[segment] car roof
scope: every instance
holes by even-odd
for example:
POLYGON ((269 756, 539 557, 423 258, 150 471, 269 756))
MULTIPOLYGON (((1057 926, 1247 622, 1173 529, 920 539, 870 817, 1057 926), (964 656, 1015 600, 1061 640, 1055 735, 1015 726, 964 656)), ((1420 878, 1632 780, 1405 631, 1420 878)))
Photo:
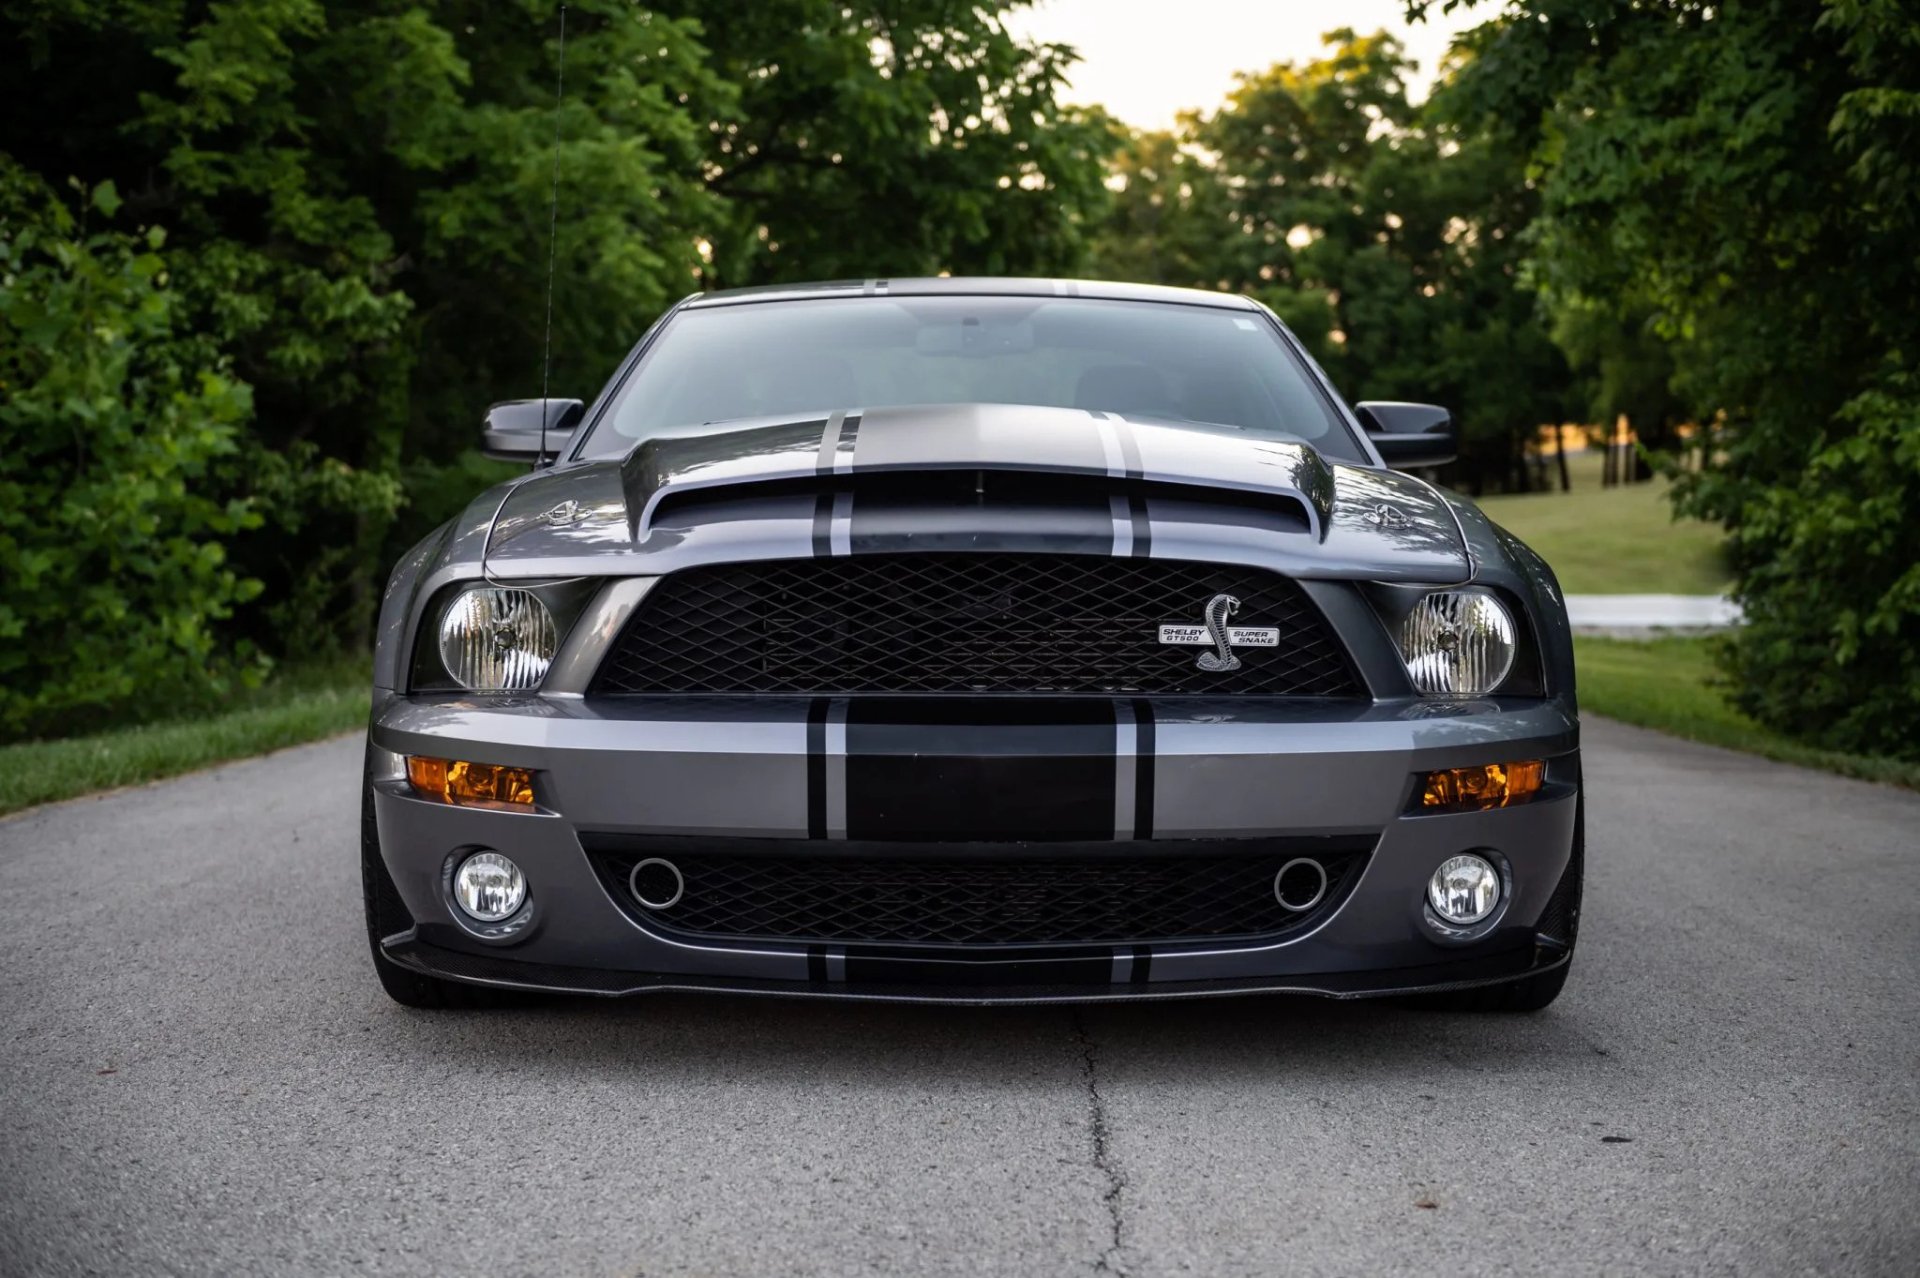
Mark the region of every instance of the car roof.
POLYGON ((1257 309, 1254 300, 1238 294, 1156 285, 1102 281, 999 277, 916 277, 795 283, 731 289, 693 295, 682 304, 688 308, 705 308, 758 302, 877 296, 1049 296, 1172 303, 1240 310, 1257 309))

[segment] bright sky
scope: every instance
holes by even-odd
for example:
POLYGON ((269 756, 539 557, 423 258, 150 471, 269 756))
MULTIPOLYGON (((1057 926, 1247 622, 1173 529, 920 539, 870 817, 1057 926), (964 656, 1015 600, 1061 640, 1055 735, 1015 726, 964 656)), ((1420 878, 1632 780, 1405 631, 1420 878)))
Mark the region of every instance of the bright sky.
POLYGON ((1171 128, 1176 112, 1189 107, 1213 108, 1226 98, 1235 71, 1264 69, 1276 62, 1309 60, 1322 52, 1321 34, 1344 25, 1364 34, 1383 28, 1398 36, 1421 68, 1410 86, 1422 98, 1454 33, 1493 17, 1500 5, 1486 2, 1448 16, 1435 12, 1423 23, 1407 24, 1400 0, 1039 0, 1032 8, 1010 14, 1007 26, 1018 35, 1073 45, 1082 55, 1064 100, 1080 104, 1098 103, 1135 128, 1171 128))

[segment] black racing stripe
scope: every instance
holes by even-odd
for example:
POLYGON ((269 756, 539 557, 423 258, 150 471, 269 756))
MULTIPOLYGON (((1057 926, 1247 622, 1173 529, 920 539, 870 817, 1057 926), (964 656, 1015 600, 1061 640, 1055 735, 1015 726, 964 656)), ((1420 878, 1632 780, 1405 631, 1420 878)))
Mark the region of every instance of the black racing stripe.
POLYGON ((1112 555, 1114 543, 1114 512, 1104 497, 1074 495, 1043 505, 988 501, 985 507, 973 500, 915 501, 883 497, 862 499, 856 504, 850 527, 850 553, 863 554, 915 551, 998 552, 1040 548, 1064 554, 1112 555))
POLYGON ((831 526, 833 507, 833 493, 823 493, 815 498, 811 534, 811 548, 814 557, 828 557, 831 553, 831 526))
POLYGON ((808 979, 821 984, 828 981, 825 946, 809 946, 807 952, 808 979))
POLYGON ((850 703, 847 723, 846 796, 847 837, 909 841, 1051 841, 1111 839, 1113 833, 1115 720, 1111 703, 1021 698, 954 705, 942 701, 890 699, 856 700, 850 703))
POLYGON ((850 458, 857 446, 857 439, 862 420, 861 414, 855 413, 846 417, 841 427, 835 453, 846 453, 850 458))
POLYGON ((809 838, 822 839, 826 837, 827 798, 826 727, 830 701, 826 698, 815 698, 809 705, 807 720, 807 829, 809 838))
POLYGON ((1144 698, 1135 698, 1132 703, 1136 722, 1134 839, 1148 839, 1153 838, 1155 762, 1155 721, 1152 701, 1144 698))
POLYGON ((1135 945, 1132 950, 1133 963, 1130 980, 1130 984, 1137 985, 1145 984, 1149 981, 1152 955, 1150 948, 1145 945, 1135 945))
POLYGON ((1145 496, 1134 494, 1127 497, 1132 536, 1132 557, 1147 558, 1151 556, 1151 527, 1145 496))

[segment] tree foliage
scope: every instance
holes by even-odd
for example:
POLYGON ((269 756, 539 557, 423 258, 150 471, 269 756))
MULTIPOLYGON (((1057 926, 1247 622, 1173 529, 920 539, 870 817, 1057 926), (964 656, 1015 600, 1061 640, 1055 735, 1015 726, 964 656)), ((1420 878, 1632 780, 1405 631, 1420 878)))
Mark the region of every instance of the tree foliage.
POLYGON ((1391 36, 1330 32, 1325 57, 1241 75, 1225 106, 1210 115, 1185 115, 1177 133, 1133 135, 1115 159, 1119 190, 1098 248, 1095 267, 1109 275, 1247 292, 1268 303, 1292 326, 1339 384, 1355 398, 1422 400, 1447 404, 1461 424, 1465 447, 1454 477, 1475 489, 1526 487, 1522 450, 1541 424, 1555 419, 1569 397, 1570 375, 1521 276, 1526 232, 1539 201, 1526 178, 1527 150, 1409 102, 1406 80, 1413 67, 1391 36))
POLYGON ((1471 53, 1452 92, 1455 110, 1530 150, 1544 177, 1536 265, 1549 292, 1619 331, 1656 333, 1671 367, 1670 389, 1709 426, 1703 471, 1680 479, 1680 508, 1726 523, 1748 621, 1728 650, 1737 700, 1764 722, 1834 748, 1920 756, 1920 452, 1920 307, 1920 24, 1903 0, 1673 0, 1625 7, 1606 0, 1521 0, 1471 35, 1471 53))
POLYGON ((228 673, 216 628, 261 585, 237 573, 225 555, 226 541, 260 522, 251 501, 213 497, 241 451, 239 436, 249 408, 249 387, 233 378, 213 343, 183 327, 158 228, 142 234, 87 229, 85 222, 113 214, 121 199, 111 185, 101 185, 71 208, 32 176, 0 160, 0 435, 0 581, 0 734, 81 725, 139 692, 171 698, 203 687, 210 671, 228 673))
MULTIPOLYGON (((557 6, 544 0, 333 0, 44 0, 0 11, 11 74, 0 78, 0 153, 45 184, 113 182, 121 198, 116 227, 166 227, 166 329, 151 338, 193 334, 202 365, 252 392, 205 422, 231 449, 189 485, 198 498, 251 511, 245 523, 203 530, 239 579, 262 583, 256 600, 226 594, 204 618, 209 652, 248 641, 276 654, 365 642, 385 563, 397 546, 453 512, 477 470, 469 450, 485 403, 539 392, 545 346, 550 222, 553 227, 553 391, 588 396, 655 315, 681 296, 704 287, 830 275, 965 270, 1046 273, 1070 270, 1104 194, 1105 122, 1055 104, 1068 50, 1015 40, 999 22, 1004 3, 955 5, 945 0, 569 0, 563 53, 557 6)), ((57 470, 22 495, 36 510, 70 500, 69 475, 57 470)), ((56 284, 42 271, 17 286, 29 292, 56 284)), ((131 383, 121 401, 138 429, 131 383)))

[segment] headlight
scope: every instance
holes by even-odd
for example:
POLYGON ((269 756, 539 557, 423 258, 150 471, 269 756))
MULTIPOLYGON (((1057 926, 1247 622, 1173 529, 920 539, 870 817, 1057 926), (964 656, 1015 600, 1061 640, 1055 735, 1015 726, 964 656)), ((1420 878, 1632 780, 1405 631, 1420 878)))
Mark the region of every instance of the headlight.
POLYGON ((480 691, 526 690, 539 686, 557 650, 557 631, 552 615, 536 594, 526 589, 479 587, 462 592, 449 603, 440 623, 438 643, 440 657, 449 676, 466 689, 480 691))
POLYGON ((1517 650, 1516 628, 1510 612, 1492 593, 1481 589, 1439 590, 1421 597, 1401 622, 1398 639, 1403 659, 1414 688, 1425 696, 1484 697, 1499 686, 1512 668, 1517 650))

